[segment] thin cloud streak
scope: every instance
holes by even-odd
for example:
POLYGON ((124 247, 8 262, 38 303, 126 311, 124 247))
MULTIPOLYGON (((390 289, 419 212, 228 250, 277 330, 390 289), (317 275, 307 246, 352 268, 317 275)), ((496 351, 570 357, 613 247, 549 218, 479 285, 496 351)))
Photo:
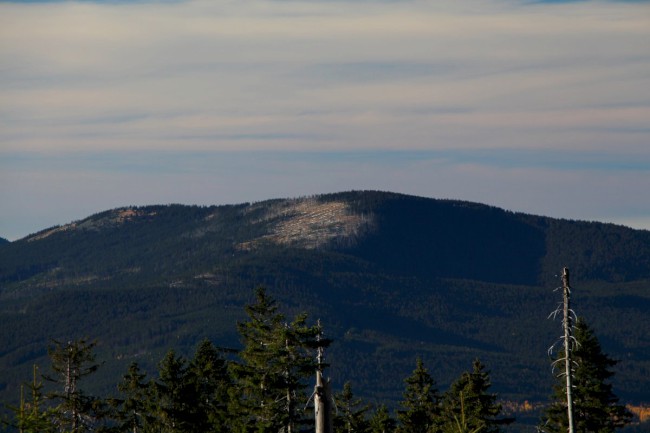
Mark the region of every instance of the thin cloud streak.
MULTIPOLYGON (((478 4, 463 1, 457 11, 431 2, 381 3, 340 3, 312 2, 304 4, 260 1, 238 3, 196 2, 164 4, 102 5, 93 4, 1 5, 5 16, 2 51, 14 68, 3 72, 4 111, 13 119, 3 140, 10 149, 40 149, 81 146, 76 125, 89 129, 85 118, 121 117, 124 110, 145 120, 93 128, 101 138, 94 148, 177 147, 182 140, 156 145, 162 136, 172 137, 255 134, 286 134, 301 128, 337 129, 341 125, 350 132, 333 145, 343 148, 393 147, 403 132, 399 128, 381 132, 390 140, 378 143, 364 132, 369 128, 383 129, 387 117, 406 117, 415 109, 461 106, 472 112, 442 119, 432 128, 428 118, 410 117, 404 125, 422 131, 443 129, 442 138, 456 140, 455 145, 477 147, 484 137, 481 127, 526 129, 527 118, 543 118, 541 128, 601 127, 601 116, 610 119, 612 129, 641 128, 640 120, 621 116, 613 109, 597 118, 575 115, 576 110, 612 102, 642 104, 638 118, 647 115, 648 102, 637 90, 650 87, 650 61, 644 41, 649 37, 647 9, 641 6, 617 7, 605 4, 547 9, 540 7, 494 2, 477 11, 467 11, 478 4), (296 114, 315 107, 334 113, 307 124, 295 124, 296 114), (176 112, 182 117, 194 113, 214 121, 193 127, 168 121, 176 112), (43 137, 12 131, 12 125, 23 122, 31 130, 42 131, 43 137), (453 133, 458 124, 478 127, 475 135, 453 133), (236 114, 239 130, 221 124, 236 114), (273 118, 274 131, 259 118, 273 118), (519 118, 508 123, 514 112, 519 118)), ((407 146, 428 149, 440 145, 435 134, 416 134, 407 146)), ((213 143, 208 140, 188 145, 196 149, 240 149, 242 143, 213 143)), ((536 147, 524 133, 516 136, 522 146, 536 147)), ((252 142, 246 148, 267 148, 267 143, 252 142)), ((314 147, 311 142, 288 145, 314 147)))

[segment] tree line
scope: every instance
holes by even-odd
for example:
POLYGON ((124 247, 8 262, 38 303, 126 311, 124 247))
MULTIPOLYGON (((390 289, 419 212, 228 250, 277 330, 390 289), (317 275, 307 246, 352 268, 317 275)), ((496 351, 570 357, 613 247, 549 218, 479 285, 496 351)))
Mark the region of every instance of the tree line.
MULTIPOLYGON (((237 324, 243 348, 236 352, 219 348, 207 340, 201 342, 192 357, 184 357, 170 349, 159 363, 156 377, 150 377, 134 361, 116 386, 117 395, 103 398, 86 393, 81 383, 101 366, 94 354, 95 342, 84 339, 69 341, 53 341, 48 351, 51 363, 51 373, 39 375, 35 367, 32 382, 22 389, 19 404, 11 407, 12 416, 3 421, 7 430, 24 433, 87 432, 114 433, 297 433, 314 431, 314 415, 311 407, 315 374, 327 366, 317 355, 332 343, 325 338, 320 324, 310 325, 306 314, 300 314, 289 321, 278 309, 276 303, 263 288, 257 288, 255 302, 245 307, 247 319, 237 324), (43 381, 52 383, 53 392, 45 392, 43 381)), ((333 395, 333 433, 499 433, 516 420, 505 416, 495 393, 490 392, 491 385, 489 372, 480 360, 475 360, 470 371, 464 372, 442 393, 421 359, 417 358, 415 368, 405 380, 402 398, 395 411, 382 404, 370 405, 355 396, 350 381, 344 384, 341 391, 333 395)), ((576 431, 582 433, 610 433, 630 422, 630 414, 618 402, 609 382, 615 362, 603 353, 593 332, 582 319, 575 326, 575 402, 576 431)), ((540 422, 539 430, 549 433, 567 432, 566 408, 562 384, 559 379, 553 397, 540 422)))

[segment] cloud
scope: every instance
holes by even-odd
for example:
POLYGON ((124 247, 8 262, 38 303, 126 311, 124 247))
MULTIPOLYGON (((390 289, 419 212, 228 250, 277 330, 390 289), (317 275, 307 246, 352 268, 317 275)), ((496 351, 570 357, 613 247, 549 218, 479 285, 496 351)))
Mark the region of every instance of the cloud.
POLYGON ((95 211, 119 204, 163 202, 191 199, 199 203, 239 201, 354 188, 387 189, 424 195, 471 199, 527 211, 569 216, 615 217, 606 210, 615 206, 640 221, 650 209, 634 207, 647 177, 650 106, 650 9, 646 3, 594 1, 557 4, 509 0, 410 1, 231 1, 191 0, 177 1, 0 2, 0 161, 4 160, 0 199, 15 208, 15 215, 57 196, 70 212, 56 219, 64 206, 51 205, 52 223, 82 217, 90 208, 74 204, 75 197, 84 197, 95 211), (575 204, 549 200, 561 183, 566 182, 575 204), (99 190, 74 195, 75 177, 99 190), (592 185, 613 195, 580 194, 592 185), (33 155, 21 163, 15 155, 33 155), (65 165, 68 158, 79 165, 65 165))
MULTIPOLYGON (((514 2, 459 2, 459 6, 429 2, 226 2, 193 1, 180 3, 126 3, 122 4, 62 3, 40 5, 2 4, 2 55, 12 67, 1 70, 3 145, 11 149, 174 147, 182 145, 200 149, 269 148, 268 140, 212 139, 217 137, 306 137, 303 142, 276 140, 275 147, 391 148, 398 140, 415 149, 455 145, 475 147, 483 140, 485 127, 495 139, 487 145, 497 145, 499 129, 504 131, 506 145, 541 146, 532 139, 536 129, 575 130, 579 135, 592 126, 602 130, 605 117, 611 132, 642 129, 649 102, 639 89, 649 87, 650 61, 646 44, 650 31, 647 6, 567 5, 561 10, 541 6, 525 7, 514 2), (445 111, 450 106, 456 113, 425 116, 413 113, 445 111), (331 136, 327 144, 306 141, 313 136, 331 136), (206 137, 202 140, 184 143, 185 137, 206 137), (326 114, 299 115, 316 109, 326 114), (616 102, 619 108, 605 107, 616 102)), ((601 130, 579 140, 592 140, 601 130)), ((569 132, 559 138, 573 141, 569 132)))

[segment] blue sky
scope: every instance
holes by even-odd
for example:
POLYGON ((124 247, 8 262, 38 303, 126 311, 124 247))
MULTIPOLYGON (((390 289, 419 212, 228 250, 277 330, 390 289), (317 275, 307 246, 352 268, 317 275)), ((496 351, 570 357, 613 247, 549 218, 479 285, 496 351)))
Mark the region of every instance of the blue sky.
POLYGON ((191 0, 187 1, 0 1, 0 235, 11 240, 112 207, 161 203, 224 204, 356 189, 380 189, 432 197, 472 200, 524 212, 558 217, 614 222, 650 230, 650 26, 650 2, 593 1, 435 0, 374 1, 284 0, 191 0))

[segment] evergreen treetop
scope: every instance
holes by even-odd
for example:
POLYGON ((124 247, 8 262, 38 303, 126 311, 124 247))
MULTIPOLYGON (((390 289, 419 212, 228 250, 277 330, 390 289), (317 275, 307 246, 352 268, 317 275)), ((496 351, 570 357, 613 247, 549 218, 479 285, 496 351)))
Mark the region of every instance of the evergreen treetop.
POLYGON ((440 396, 433 379, 425 367, 421 359, 417 357, 416 364, 416 368, 409 377, 405 379, 406 388, 403 395, 403 399, 400 403, 401 408, 397 412, 398 425, 397 430, 398 433, 434 433, 439 431, 440 409, 439 404, 440 396))
MULTIPOLYGON (((575 344, 571 357, 574 363, 573 374, 573 386, 574 418, 576 433, 612 433, 617 429, 627 425, 631 419, 631 415, 624 406, 618 403, 619 398, 614 394, 612 384, 608 381, 614 374, 612 368, 618 363, 603 352, 600 344, 592 329, 588 325, 582 317, 577 319, 574 329, 575 344)), ((558 382, 554 386, 553 401, 546 411, 540 429, 549 433, 565 433, 568 426, 565 391, 563 378, 558 378, 558 382)), ((559 351, 556 358, 561 360, 564 356, 563 351, 559 351)))
POLYGON ((502 410, 501 405, 496 402, 497 395, 489 392, 491 384, 489 374, 484 365, 478 359, 473 362, 472 371, 463 373, 457 381, 452 384, 450 388, 444 395, 442 404, 443 418, 443 432, 448 433, 458 433, 460 423, 464 432, 499 433, 502 425, 512 423, 514 419, 505 418, 499 419, 502 410))
POLYGON ((334 433, 368 433, 369 425, 367 418, 367 413, 371 406, 364 404, 361 399, 356 398, 352 390, 351 384, 349 381, 344 384, 343 390, 334 396, 338 413, 334 419, 334 433))

